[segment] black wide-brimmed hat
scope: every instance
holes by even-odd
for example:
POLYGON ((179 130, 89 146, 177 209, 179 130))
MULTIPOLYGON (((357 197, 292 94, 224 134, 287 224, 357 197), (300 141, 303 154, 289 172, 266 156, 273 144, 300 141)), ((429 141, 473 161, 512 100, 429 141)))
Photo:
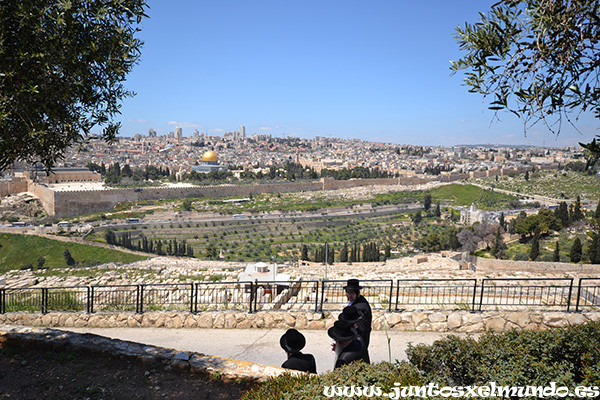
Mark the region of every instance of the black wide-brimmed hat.
POLYGON ((344 321, 345 321, 351 324, 355 323, 360 319, 360 315, 356 306, 352 305, 353 306, 348 306, 343 309, 342 314, 339 315, 339 320, 344 321))
POLYGON ((285 334, 281 336, 280 340, 280 344, 283 349, 287 352, 292 353, 298 353, 301 349, 305 347, 306 341, 305 337, 300 332, 295 329, 288 329, 285 334))
POLYGON ((344 290, 350 290, 357 291, 362 289, 362 286, 360 286, 359 281, 358 279, 348 279, 347 282, 346 286, 343 287, 344 290))
POLYGON ((352 329, 350 322, 339 320, 334 323, 333 327, 328 329, 328 335, 332 338, 337 341, 343 342, 355 339, 357 335, 356 331, 352 329))

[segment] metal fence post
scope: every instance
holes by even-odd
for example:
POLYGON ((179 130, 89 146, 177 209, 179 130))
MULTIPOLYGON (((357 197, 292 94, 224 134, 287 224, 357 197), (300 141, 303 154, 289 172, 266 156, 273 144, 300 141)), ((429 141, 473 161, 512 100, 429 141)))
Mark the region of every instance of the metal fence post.
POLYGON ((472 310, 474 313, 475 309, 476 294, 477 290, 477 281, 475 278, 474 283, 473 291, 472 306, 472 310))
POLYGON ((254 305, 253 312, 256 312, 257 310, 257 305, 258 297, 257 293, 258 287, 258 281, 256 278, 254 288, 254 305))
POLYGON ((46 288, 42 288, 41 291, 41 312, 45 314, 46 313, 48 312, 48 289, 46 288))
POLYGON ((86 311, 87 313, 91 313, 91 294, 92 290, 90 286, 87 286, 86 289, 87 296, 86 307, 86 311))
POLYGON ((4 289, 0 289, 0 314, 4 314, 5 312, 5 289, 3 288, 4 289))
POLYGON ((396 292, 395 307, 395 311, 398 311, 398 307, 400 291, 399 287, 400 283, 400 280, 397 280, 396 287, 396 292))
POLYGON ((194 312, 194 306, 193 308, 194 303, 194 299, 193 301, 194 296, 194 292, 193 287, 194 289, 194 284, 192 283, 190 283, 190 306, 189 310, 191 314, 192 313, 194 312))
POLYGON ((327 281, 323 280, 320 282, 322 283, 321 298, 320 303, 319 312, 323 312, 323 306, 325 295, 326 287, 325 282, 327 281))
POLYGON ((576 304, 576 306, 575 311, 578 312, 579 310, 580 301, 581 291, 582 278, 579 278, 577 295, 576 304))
POLYGON ((570 278, 570 282, 569 291, 567 299, 567 312, 571 311, 570 310, 571 297, 572 293, 573 285, 573 278, 570 278))
POLYGON ((252 304, 254 300, 254 290, 253 283, 254 282, 250 281, 250 294, 248 308, 248 313, 252 314, 252 304))
POLYGON ((479 304, 479 311, 481 311, 482 310, 483 296, 484 287, 485 283, 485 279, 482 279, 481 290, 481 292, 479 304))
POLYGON ((390 290, 388 304, 388 311, 391 312, 392 299, 393 295, 393 280, 390 280, 390 290))
POLYGON ((315 303, 315 307, 314 311, 315 313, 318 312, 319 296, 319 282, 317 279, 316 283, 317 287, 316 286, 317 291, 316 289, 315 303))
POLYGON ((137 285, 136 288, 136 313, 143 313, 143 286, 145 285, 137 285))

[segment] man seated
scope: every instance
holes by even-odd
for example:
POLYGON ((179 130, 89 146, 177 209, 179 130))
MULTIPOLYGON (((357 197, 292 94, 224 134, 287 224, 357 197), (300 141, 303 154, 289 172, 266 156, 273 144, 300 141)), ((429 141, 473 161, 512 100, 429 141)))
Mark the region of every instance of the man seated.
POLYGON ((334 324, 328 331, 328 335, 335 340, 333 346, 336 356, 336 360, 334 368, 338 368, 345 364, 349 364, 354 361, 361 360, 367 362, 365 351, 366 347, 364 340, 352 327, 352 326, 349 322, 337 320, 334 324))
POLYGON ((282 368, 284 368, 306 372, 312 373, 316 373, 316 361, 312 354, 304 354, 300 351, 305 347, 306 341, 305 336, 295 329, 288 329, 280 339, 280 346, 286 351, 288 358, 282 365, 282 368))

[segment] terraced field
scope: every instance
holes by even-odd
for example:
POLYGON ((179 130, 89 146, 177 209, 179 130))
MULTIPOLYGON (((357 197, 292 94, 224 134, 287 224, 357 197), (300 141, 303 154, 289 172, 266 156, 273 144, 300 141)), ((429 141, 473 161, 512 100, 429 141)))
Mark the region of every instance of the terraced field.
MULTIPOLYGON (((175 239, 179 242, 184 240, 194 248, 194 256, 206 259, 208 247, 212 245, 228 260, 237 261, 281 261, 296 260, 300 257, 302 245, 307 245, 311 257, 318 246, 328 243, 338 257, 341 248, 345 242, 350 246, 354 243, 361 245, 368 243, 376 243, 382 250, 388 243, 393 251, 406 252, 416 240, 432 232, 440 231, 445 226, 450 226, 452 222, 426 218, 418 228, 413 225, 405 210, 398 210, 381 215, 351 215, 336 217, 324 215, 307 218, 253 219, 236 219, 207 222, 189 222, 184 220, 135 229, 122 229, 114 232, 118 235, 129 232, 133 242, 141 240, 143 234, 147 239, 166 242, 175 239)), ((104 241, 105 231, 98 231, 87 239, 104 241)))

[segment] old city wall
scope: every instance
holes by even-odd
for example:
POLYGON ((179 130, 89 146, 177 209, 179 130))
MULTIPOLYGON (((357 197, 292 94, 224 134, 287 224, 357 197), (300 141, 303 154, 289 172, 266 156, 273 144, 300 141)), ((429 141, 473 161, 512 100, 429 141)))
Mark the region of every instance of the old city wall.
POLYGON ((27 180, 24 178, 16 178, 6 181, 0 181, 0 197, 4 197, 12 194, 24 192, 28 192, 27 180))
POLYGON ((28 187, 26 191, 30 192, 40 200, 46 212, 50 215, 55 215, 55 196, 56 192, 48 188, 47 186, 34 183, 32 181, 28 181, 28 187))
POLYGON ((332 179, 322 179, 318 181, 278 184, 234 185, 152 188, 135 189, 131 188, 90 191, 56 191, 52 197, 40 188, 39 193, 44 193, 44 198, 40 197, 46 209, 46 202, 51 203, 46 210, 58 218, 74 216, 88 213, 110 211, 117 203, 125 201, 152 200, 174 198, 244 196, 262 193, 279 193, 328 190, 348 188, 363 186, 388 185, 412 185, 426 183, 434 179, 408 178, 391 178, 389 179, 362 179, 343 181, 336 181, 332 179))

